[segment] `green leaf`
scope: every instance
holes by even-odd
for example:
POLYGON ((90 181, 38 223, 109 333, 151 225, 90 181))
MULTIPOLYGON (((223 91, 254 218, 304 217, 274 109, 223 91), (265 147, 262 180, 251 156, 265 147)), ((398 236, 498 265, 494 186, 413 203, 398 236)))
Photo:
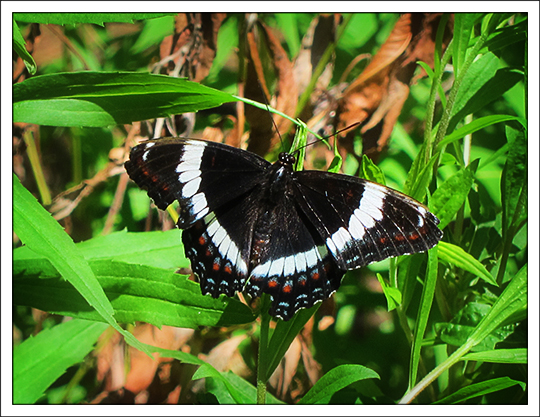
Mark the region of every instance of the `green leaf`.
POLYGON ((306 124, 298 119, 295 135, 292 142, 291 147, 291 153, 296 152, 295 170, 302 170, 303 168, 305 157, 305 149, 306 149, 308 129, 306 124))
POLYGON ((176 228, 164 232, 160 231, 148 232, 132 232, 122 231, 103 236, 97 236, 89 240, 78 243, 77 245, 85 258, 89 260, 104 259, 112 259, 125 262, 157 267, 165 269, 179 269, 189 267, 190 262, 185 255, 182 241, 181 240, 181 230, 176 228))
POLYGON ((445 146, 466 136, 494 124, 508 121, 513 120, 517 120, 524 125, 527 122, 522 118, 518 117, 509 115, 490 115, 492 116, 487 116, 476 119, 454 131, 448 135, 438 144, 438 148, 440 149, 445 146))
POLYGON ((516 24, 500 28, 489 36, 484 47, 480 50, 480 54, 484 54, 488 51, 494 52, 519 42, 523 42, 527 40, 528 20, 526 19, 516 24))
POLYGON ((417 64, 425 71, 431 82, 433 82, 434 78, 434 73, 430 66, 426 63, 422 61, 417 61, 417 64))
POLYGON ((480 322, 469 336, 466 342, 458 348, 446 359, 424 377, 421 382, 407 392, 398 403, 401 404, 408 404, 428 385, 434 382, 443 372, 447 370, 456 363, 475 346, 479 344, 504 322, 511 317, 527 308, 527 266, 525 265, 513 278, 480 322))
POLYGON ((173 358, 185 363, 199 366, 192 378, 194 380, 202 378, 210 377, 218 379, 224 383, 235 402, 242 405, 245 397, 242 392, 240 392, 218 371, 214 367, 195 356, 181 351, 175 351, 144 344, 149 351, 159 353, 160 356, 164 358, 173 358))
POLYGON ((114 311, 102 288, 88 264, 78 251, 72 240, 52 217, 22 185, 17 176, 13 173, 13 221, 14 231, 24 244, 34 251, 46 257, 64 279, 70 282, 85 299, 99 314, 104 320, 125 336, 128 343, 146 353, 141 343, 131 334, 118 326, 112 315, 114 311))
MULTIPOLYGON (((88 261, 102 259, 108 259, 141 265, 152 266, 171 270, 189 267, 190 263, 184 253, 183 245, 181 241, 181 231, 177 228, 164 232, 159 231, 151 232, 129 232, 125 230, 102 236, 97 236, 91 239, 75 244, 82 256, 88 261)), ((23 246, 14 250, 13 255, 14 269, 19 265, 29 274, 39 275, 43 277, 57 277, 56 269, 48 262, 46 257, 38 254, 27 247, 23 246)))
POLYGON ((306 394, 297 404, 328 404, 335 393, 340 390, 355 382, 366 379, 375 378, 379 379, 379 375, 374 371, 361 365, 348 364, 335 367, 325 374, 306 394))
POLYGON ((134 45, 131 47, 131 51, 134 55, 142 52, 149 48, 160 44, 165 37, 174 33, 174 16, 164 16, 149 20, 144 23, 144 26, 134 45))
POLYGON ((433 168, 439 157, 439 153, 437 153, 431 157, 429 161, 424 165, 416 177, 413 172, 421 165, 420 160, 423 160, 423 155, 419 155, 423 152, 423 146, 416 160, 413 162, 413 166, 409 172, 405 186, 406 193, 418 201, 423 201, 426 194, 426 190, 430 183, 433 176, 433 168))
POLYGON ((453 53, 452 58, 456 78, 458 77, 466 57, 469 44, 475 21, 480 17, 481 13, 458 13, 454 15, 453 53))
POLYGON ((332 160, 328 168, 328 172, 339 173, 340 170, 342 165, 342 159, 340 155, 336 155, 332 160))
POLYGON ((21 22, 47 24, 67 25, 69 24, 73 25, 85 23, 95 24, 103 26, 107 22, 113 22, 132 23, 138 20, 144 20, 162 17, 163 16, 174 15, 177 13, 13 13, 14 20, 21 22))
POLYGON ((433 302, 437 280, 438 268, 437 255, 438 247, 436 246, 428 251, 428 261, 426 274, 419 308, 416 320, 417 324, 414 334, 413 344, 411 350, 409 379, 409 388, 413 386, 416 382, 422 344, 433 302))
POLYGON ((512 279, 495 303, 470 336, 467 343, 473 346, 477 345, 482 341, 508 318, 515 313, 521 310, 526 309, 527 305, 527 265, 524 265, 512 279))
POLYGON ((463 109, 469 100, 475 96, 478 92, 489 80, 495 76, 499 63, 498 57, 492 53, 488 53, 473 62, 464 76, 463 80, 457 93, 452 111, 452 115, 456 115, 459 111, 463 109))
POLYGON ((102 127, 162 117, 216 107, 224 103, 237 100, 231 95, 187 80, 167 76, 142 73, 120 72, 89 72, 62 73, 33 77, 13 86, 13 121, 55 126, 73 126, 102 127))
POLYGON ((22 36, 19 28, 14 19, 12 22, 13 28, 13 48, 19 57, 23 60, 28 71, 31 75, 35 74, 37 70, 37 65, 34 60, 31 54, 27 50, 25 46, 26 42, 22 36))
POLYGON ((229 381, 229 379, 225 377, 225 373, 221 373, 209 364, 205 364, 205 366, 201 366, 194 374, 192 378, 194 380, 204 378, 214 378, 226 387, 228 395, 224 395, 220 398, 227 404, 255 404, 255 397, 251 396, 242 389, 239 389, 229 381))
MULTIPOLYGON (((510 124, 506 126, 506 136, 510 145, 507 160, 502 174, 501 183, 501 191, 503 211, 503 230, 505 231, 512 225, 520 222, 522 218, 526 218, 526 203, 518 205, 519 200, 527 181, 527 139, 523 128, 517 129, 510 124)), ((523 198, 526 200, 526 193, 523 198)))
POLYGON ((239 35, 238 31, 239 29, 238 16, 229 14, 219 29, 217 42, 216 55, 214 59, 209 73, 207 77, 207 83, 216 82, 223 75, 222 71, 230 57, 239 46, 239 35))
MULTIPOLYGON (((489 311, 491 306, 485 303, 471 302, 464 306, 452 320, 451 323, 437 323, 436 327, 441 339, 446 343, 456 346, 461 346, 466 342, 469 336, 482 319, 489 311)), ((507 326, 501 326, 493 330, 490 335, 486 337, 479 343, 472 348, 474 351, 493 350, 496 344, 504 340, 516 330, 514 325, 507 326)))
MULTIPOLYGON (((143 321, 160 327, 164 325, 189 328, 197 328, 201 326, 226 326, 251 322, 254 318, 249 307, 232 298, 224 297, 217 299, 203 295, 198 284, 189 280, 187 276, 177 274, 163 269, 103 259, 91 261, 90 265, 112 306, 116 320, 122 323, 133 323, 137 321, 143 321)), ((81 295, 68 283, 62 280, 59 276, 46 278, 37 278, 35 268, 28 268, 23 261, 14 262, 13 301, 15 305, 26 305, 52 313, 99 321, 104 319, 92 309, 81 295)))
POLYGON ((462 248, 453 244, 445 242, 439 242, 438 256, 441 261, 449 263, 482 279, 492 285, 498 286, 497 282, 487 270, 484 265, 471 255, 463 250, 462 248))
POLYGON ((299 37, 298 30, 299 19, 301 15, 294 13, 276 13, 275 16, 279 28, 282 29, 283 34, 289 50, 289 58, 296 58, 301 46, 301 41, 299 37))
MULTIPOLYGON (((237 404, 231 395, 229 390, 223 381, 226 380, 229 382, 228 386, 233 388, 237 394, 236 396, 242 399, 241 404, 256 404, 256 387, 241 377, 229 371, 230 372, 220 372, 222 378, 216 378, 211 375, 208 375, 206 383, 207 391, 215 395, 218 400, 219 404, 237 404)), ((274 396, 267 392, 266 397, 265 404, 284 404, 283 402, 278 400, 274 396)), ((202 374, 200 373, 196 373, 199 378, 202 374)))
MULTIPOLYGON (((450 132, 454 130, 459 122, 465 118, 468 114, 473 114, 482 110, 493 101, 499 98, 516 84, 523 80, 523 73, 517 70, 508 68, 503 68, 496 71, 495 75, 488 79, 487 78, 494 68, 490 67, 485 74, 481 74, 482 68, 478 69, 478 79, 471 81, 467 90, 460 95, 461 87, 453 109, 453 115, 448 127, 447 131, 450 132)), ((491 65, 495 67, 494 61, 491 65)))
POLYGON ((440 220, 439 228, 444 229, 452 220, 465 201, 473 184, 474 178, 473 174, 478 164, 473 162, 466 168, 462 169, 448 179, 436 189, 430 200, 430 209, 440 220))
POLYGON ((462 357, 461 360, 468 361, 474 361, 494 363, 521 364, 528 364, 528 349, 524 348, 517 348, 515 349, 499 349, 477 352, 469 353, 462 357))
POLYGON ((513 386, 518 385, 525 391, 526 387, 526 383, 519 381, 515 381, 508 377, 501 377, 478 383, 469 385, 444 398, 433 403, 434 404, 458 404, 473 398, 502 390, 513 386))
POLYGON ((75 319, 57 325, 50 329, 43 330, 36 335, 26 340, 14 348, 13 353, 13 404, 32 404, 36 402, 47 388, 59 378, 69 367, 81 362, 92 349, 98 338, 108 326, 107 324, 75 319))
POLYGON ((399 263, 398 274, 398 287, 402 295, 401 309, 405 314, 415 294, 414 289, 418 283, 418 279, 420 268, 422 265, 422 260, 426 256, 422 254, 415 254, 413 255, 403 256, 399 263))
POLYGON ((402 295, 399 289, 392 287, 388 286, 381 275, 377 272, 377 278, 380 283, 387 301, 388 307, 388 311, 391 311, 401 304, 402 299, 402 295))
POLYGON ((37 253, 47 258, 60 274, 74 286, 88 301, 90 305, 96 308, 103 316, 112 318, 113 310, 88 264, 81 255, 71 239, 51 216, 22 185, 17 177, 13 173, 13 223, 15 232, 24 244, 37 253))
POLYGON ((386 180, 383 171, 375 164, 371 160, 368 156, 364 154, 361 161, 360 168, 360 177, 370 181, 375 182, 379 184, 386 185, 386 180))

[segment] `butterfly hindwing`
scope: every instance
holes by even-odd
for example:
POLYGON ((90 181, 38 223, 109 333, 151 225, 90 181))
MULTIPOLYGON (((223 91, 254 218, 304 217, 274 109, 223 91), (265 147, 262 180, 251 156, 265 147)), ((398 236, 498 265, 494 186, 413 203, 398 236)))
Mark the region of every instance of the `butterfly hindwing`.
POLYGON ((253 229, 258 216, 258 210, 253 210, 259 192, 248 193, 222 205, 187 229, 183 232, 182 237, 186 253, 191 262, 193 271, 199 278, 203 294, 209 294, 216 298, 221 294, 232 296, 238 291, 243 291, 247 279, 249 275, 250 265, 251 244, 253 237, 253 229))
POLYGON ((321 237, 287 193, 283 193, 282 199, 270 209, 263 210, 258 219, 252 251, 252 268, 245 291, 253 296, 259 296, 263 292, 271 295, 273 299, 270 314, 288 321, 299 308, 309 308, 317 302, 328 298, 339 286, 345 271, 338 268, 321 237))

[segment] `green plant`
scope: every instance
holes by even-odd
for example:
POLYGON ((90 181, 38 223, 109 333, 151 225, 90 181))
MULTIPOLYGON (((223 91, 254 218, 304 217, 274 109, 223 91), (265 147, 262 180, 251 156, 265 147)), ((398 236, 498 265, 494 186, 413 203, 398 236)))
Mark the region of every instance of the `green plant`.
MULTIPOLYGON (((336 325, 325 330, 313 329, 311 346, 325 373, 300 399, 266 393, 267 383, 287 350, 320 306, 300 312, 289 322, 278 321, 273 329, 265 309, 269 301, 263 297, 259 305, 260 325, 254 325, 254 311, 236 299, 205 297, 183 271, 190 264, 183 254, 179 230, 135 232, 125 230, 140 230, 148 211, 148 197, 133 187, 126 192, 127 178, 113 179, 116 164, 106 161, 110 148, 120 146, 128 133, 112 126, 208 109, 233 101, 255 102, 233 95, 238 81, 224 70, 227 56, 217 55, 207 80, 214 88, 168 76, 136 72, 147 65, 145 39, 159 37, 165 22, 172 26, 171 15, 20 14, 15 16, 15 22, 73 24, 65 33, 77 54, 64 56, 43 69, 43 73, 13 85, 13 122, 43 125, 37 130, 24 125, 23 136, 36 184, 13 177, 14 232, 24 245, 13 250, 13 284, 14 322, 24 335, 14 350, 14 402, 19 403, 83 402, 92 398, 74 387, 92 387, 84 378, 96 367, 85 357, 108 325, 119 331, 129 345, 148 353, 198 367, 187 380, 206 378, 206 394, 199 394, 195 403, 282 403, 284 398, 303 404, 374 403, 525 403, 526 366, 527 270, 526 108, 527 58, 520 51, 526 51, 527 17, 519 14, 455 14, 453 39, 445 50, 442 45, 448 16, 442 18, 436 38, 434 66, 419 62, 429 77, 411 88, 411 96, 397 123, 385 158, 377 166, 367 158, 344 157, 344 170, 397 187, 417 199, 427 201, 445 233, 444 241, 428 253, 394 259, 348 274, 336 296, 336 325), (71 238, 27 190, 31 189, 46 206, 50 199, 46 175, 53 178, 59 167, 44 157, 47 148, 60 153, 63 138, 68 138, 74 174, 55 191, 76 190, 82 177, 95 179, 76 200, 59 200, 50 209, 59 219, 68 208, 73 226, 71 238), (133 336, 132 322, 199 329, 190 353, 143 344, 133 336), (249 381, 231 372, 221 372, 197 356, 223 340, 239 335, 251 342, 238 347, 254 375, 249 381), (93 58, 92 45, 76 25, 120 21, 144 19, 139 38, 124 36, 120 42, 106 31, 93 29, 94 39, 101 39, 103 61, 93 58), (39 324, 46 328, 34 337, 29 307, 75 319, 62 324, 52 317, 39 324), (361 273, 368 282, 381 282, 382 294, 368 290, 357 281, 361 273), (412 117, 426 122, 422 140, 421 130, 404 128, 412 117), (69 368, 69 382, 59 378, 69 368), (369 326, 372 320, 383 321, 381 326, 369 326), (451 62, 454 80, 445 68, 451 62), (212 328, 227 328, 216 336, 212 328), (363 330, 367 344, 356 335, 363 330)), ((338 32, 339 40, 326 48, 325 59, 330 60, 333 52, 342 57, 357 54, 346 35, 355 37, 353 19, 360 19, 366 32, 364 47, 378 47, 374 40, 378 31, 389 33, 397 16, 348 15, 338 32)), ((240 15, 232 15, 221 25, 218 49, 241 44, 240 15)), ((307 27, 313 15, 265 15, 266 23, 298 28, 307 27)), ((14 25, 14 46, 31 74, 40 68, 26 52, 18 27, 14 25)), ((298 50, 300 31, 284 31, 290 54, 298 50)), ((342 164, 337 150, 332 165, 336 171, 342 164)), ((322 60, 313 74, 321 74, 326 62, 322 60)), ((304 366, 301 382, 307 380, 308 368, 304 366)), ((200 117, 208 125, 213 120, 200 117)))

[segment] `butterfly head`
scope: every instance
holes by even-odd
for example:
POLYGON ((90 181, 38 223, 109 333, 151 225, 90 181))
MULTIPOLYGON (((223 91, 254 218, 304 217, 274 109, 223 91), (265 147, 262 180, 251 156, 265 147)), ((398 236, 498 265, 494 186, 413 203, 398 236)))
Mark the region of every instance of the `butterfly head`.
POLYGON ((279 162, 284 165, 286 165, 293 166, 296 161, 296 159, 292 154, 285 152, 281 152, 279 155, 279 162))

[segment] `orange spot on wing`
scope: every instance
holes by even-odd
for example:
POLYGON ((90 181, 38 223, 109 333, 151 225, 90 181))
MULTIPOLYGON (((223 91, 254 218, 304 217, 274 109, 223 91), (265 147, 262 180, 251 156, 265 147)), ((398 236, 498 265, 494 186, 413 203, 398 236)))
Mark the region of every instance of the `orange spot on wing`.
POLYGON ((225 272, 229 274, 232 274, 232 270, 230 266, 231 265, 226 265, 224 269, 225 272))
POLYGON ((292 286, 290 285, 285 285, 282 290, 282 291, 286 293, 290 293, 292 290, 292 286))
POLYGON ((199 237, 198 241, 201 246, 205 245, 206 244, 206 240, 204 236, 200 236, 202 237, 199 237))
POLYGON ((270 280, 268 284, 269 287, 272 288, 276 287, 278 284, 276 280, 270 280))
POLYGON ((312 275, 312 279, 317 280, 321 277, 320 276, 318 272, 314 272, 312 275))
POLYGON ((213 264, 213 270, 215 271, 219 271, 220 266, 219 263, 215 262, 213 264))

